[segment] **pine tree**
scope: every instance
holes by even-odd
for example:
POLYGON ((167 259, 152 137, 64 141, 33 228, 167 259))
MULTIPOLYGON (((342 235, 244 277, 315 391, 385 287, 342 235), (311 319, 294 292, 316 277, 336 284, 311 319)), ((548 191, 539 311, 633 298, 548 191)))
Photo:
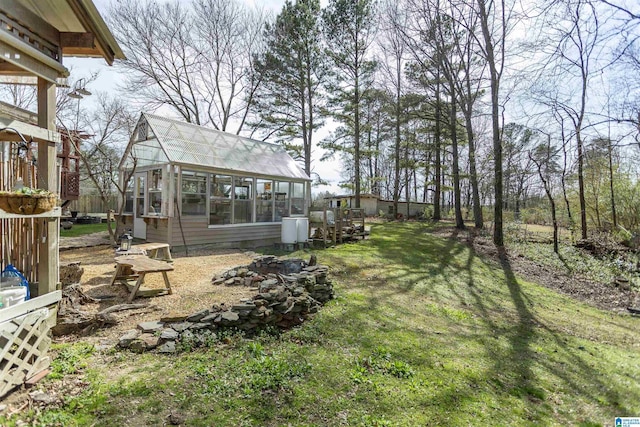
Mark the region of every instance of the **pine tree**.
POLYGON ((326 72, 326 61, 321 47, 320 4, 319 0, 298 0, 294 3, 287 1, 273 24, 266 26, 265 33, 267 44, 266 52, 256 61, 256 72, 261 76, 263 83, 257 96, 260 121, 256 127, 263 129, 268 136, 274 135, 291 151, 299 158, 304 158, 304 170, 309 176, 311 172, 311 154, 313 133, 322 123, 318 114, 322 101, 319 91, 322 77, 326 72))
POLYGON ((362 123, 361 110, 365 90, 371 86, 376 64, 370 58, 370 52, 375 33, 375 3, 371 0, 331 0, 323 14, 325 37, 327 45, 326 54, 331 59, 333 68, 326 86, 329 99, 329 110, 332 118, 343 125, 333 135, 325 146, 334 149, 341 149, 353 154, 354 176, 355 207, 360 208, 360 179, 362 123))

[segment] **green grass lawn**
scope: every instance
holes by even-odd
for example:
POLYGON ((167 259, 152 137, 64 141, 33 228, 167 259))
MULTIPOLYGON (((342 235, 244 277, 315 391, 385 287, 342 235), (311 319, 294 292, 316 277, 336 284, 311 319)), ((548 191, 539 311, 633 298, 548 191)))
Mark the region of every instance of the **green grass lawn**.
POLYGON ((100 232, 108 230, 107 223, 100 223, 96 224, 73 224, 72 228, 69 230, 60 229, 60 237, 76 237, 88 234, 100 232))
MULTIPOLYGON (((501 265, 485 260, 454 240, 439 238, 428 233, 428 225, 416 223, 375 224, 368 241, 317 251, 320 262, 330 265, 338 297, 303 326, 278 335, 264 334, 250 341, 231 333, 221 334, 208 348, 172 356, 123 352, 99 353, 83 343, 59 345, 53 373, 44 385, 77 375, 89 384, 80 395, 67 394, 62 407, 30 415, 33 425, 162 425, 170 414, 191 426, 352 426, 549 426, 588 426, 613 425, 615 416, 640 416, 640 319, 601 311, 514 276, 508 263, 501 265)), ((6 421, 0 414, 0 425, 14 425, 17 417, 6 421)))

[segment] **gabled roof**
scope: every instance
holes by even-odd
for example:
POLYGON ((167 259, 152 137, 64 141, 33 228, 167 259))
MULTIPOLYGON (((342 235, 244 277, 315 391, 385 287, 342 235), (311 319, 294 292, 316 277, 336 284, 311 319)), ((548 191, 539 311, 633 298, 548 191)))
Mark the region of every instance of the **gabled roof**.
POLYGON ((30 84, 33 76, 40 77, 55 83, 58 78, 68 76, 68 71, 62 64, 63 56, 103 57, 110 66, 115 59, 124 59, 124 54, 95 6, 92 0, 14 0, 0 2, 0 12, 3 21, 0 30, 0 75, 27 76, 30 84))
POLYGON ((142 113, 120 166, 125 168, 131 161, 131 156, 136 157, 137 167, 144 167, 169 163, 223 171, 246 173, 253 176, 276 177, 305 180, 311 180, 294 159, 279 145, 263 142, 197 125, 146 113, 142 113))

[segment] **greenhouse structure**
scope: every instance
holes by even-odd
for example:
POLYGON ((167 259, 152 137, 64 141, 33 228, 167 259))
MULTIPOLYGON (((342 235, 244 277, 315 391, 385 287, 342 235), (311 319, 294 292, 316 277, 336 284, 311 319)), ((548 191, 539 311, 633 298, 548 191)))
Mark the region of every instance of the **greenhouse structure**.
POLYGON ((121 179, 128 183, 121 221, 126 229, 132 230, 133 237, 152 242, 163 242, 175 247, 208 244, 215 244, 221 247, 255 247, 280 242, 282 217, 307 216, 310 203, 310 178, 282 146, 255 140, 196 125, 142 112, 120 165, 121 179))

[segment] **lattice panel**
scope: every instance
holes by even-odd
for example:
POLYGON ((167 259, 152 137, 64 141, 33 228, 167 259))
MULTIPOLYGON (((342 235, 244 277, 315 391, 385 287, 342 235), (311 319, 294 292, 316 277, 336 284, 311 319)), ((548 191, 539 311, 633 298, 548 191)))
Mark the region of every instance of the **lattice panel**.
POLYGON ((61 171, 61 189, 60 200, 78 200, 80 192, 80 177, 78 172, 66 171, 61 171))
POLYGON ((55 310, 51 311, 47 308, 43 308, 15 318, 0 324, 0 398, 16 387, 21 385, 27 380, 48 367, 51 362, 47 352, 52 342, 48 332, 55 323, 55 310))

